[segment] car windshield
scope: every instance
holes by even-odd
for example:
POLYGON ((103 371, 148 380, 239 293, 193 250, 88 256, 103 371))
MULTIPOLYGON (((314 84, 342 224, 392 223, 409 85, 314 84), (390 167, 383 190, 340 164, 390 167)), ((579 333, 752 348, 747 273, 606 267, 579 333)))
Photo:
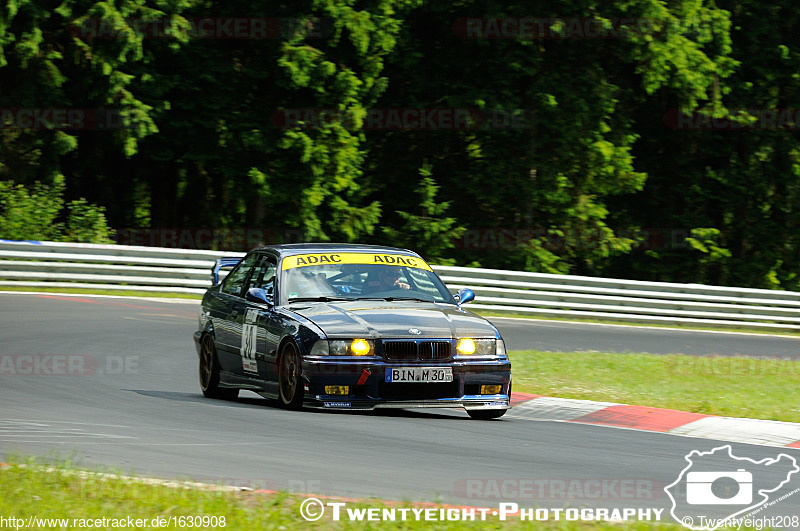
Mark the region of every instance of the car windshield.
POLYGON ((323 301, 370 299, 401 300, 454 303, 452 296, 430 267, 420 258, 398 254, 376 253, 327 253, 321 254, 298 255, 285 258, 282 263, 281 296, 285 303, 308 301, 323 301))

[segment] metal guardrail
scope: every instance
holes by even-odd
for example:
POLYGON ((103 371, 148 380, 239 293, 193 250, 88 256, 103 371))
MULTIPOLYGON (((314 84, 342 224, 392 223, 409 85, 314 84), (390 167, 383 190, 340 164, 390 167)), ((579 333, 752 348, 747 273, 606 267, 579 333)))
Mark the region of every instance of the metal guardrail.
MULTIPOLYGON (((432 266, 453 291, 466 286, 476 291, 477 299, 469 308, 530 315, 608 319, 632 322, 672 324, 680 323, 707 326, 743 326, 773 330, 800 330, 800 292, 640 281, 446 266, 432 266)), ((210 284, 210 272, 216 258, 222 256, 243 256, 243 253, 113 245, 80 244, 56 242, 19 242, 0 240, 0 287, 28 287, 34 289, 57 287, 202 294, 210 284)))
POLYGON ((775 330, 800 330, 800 292, 687 284, 637 281, 603 278, 456 267, 435 266, 435 270, 450 288, 472 287, 478 296, 470 308, 533 315, 606 319, 645 323, 676 324, 690 324, 706 326, 742 326, 775 330))
MULTIPOLYGON (((202 294, 211 284, 211 269, 221 252, 215 251, 173 249, 137 246, 82 244, 55 242, 16 242, 0 239, 0 287, 24 287, 37 288, 58 287, 134 291, 202 294)), ((244 253, 226 253, 226 256, 244 255, 244 253)))

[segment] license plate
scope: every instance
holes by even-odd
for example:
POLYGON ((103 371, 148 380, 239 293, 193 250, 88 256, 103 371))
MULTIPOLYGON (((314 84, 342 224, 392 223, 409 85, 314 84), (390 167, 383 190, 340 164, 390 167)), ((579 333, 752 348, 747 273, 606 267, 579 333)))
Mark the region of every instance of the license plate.
POLYGON ((453 382, 452 368, 448 367, 403 367, 399 368, 387 368, 385 372, 385 381, 390 383, 393 382, 409 382, 428 383, 449 382, 453 382))

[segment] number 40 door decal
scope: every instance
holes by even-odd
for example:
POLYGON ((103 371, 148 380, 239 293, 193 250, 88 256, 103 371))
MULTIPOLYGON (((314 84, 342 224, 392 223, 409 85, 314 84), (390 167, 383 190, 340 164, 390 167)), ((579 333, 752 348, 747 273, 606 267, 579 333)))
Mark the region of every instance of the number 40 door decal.
POLYGON ((240 352, 244 371, 257 374, 257 364, 255 358, 257 345, 258 329, 257 322, 259 313, 257 309, 247 309, 246 312, 242 332, 242 338, 240 352))

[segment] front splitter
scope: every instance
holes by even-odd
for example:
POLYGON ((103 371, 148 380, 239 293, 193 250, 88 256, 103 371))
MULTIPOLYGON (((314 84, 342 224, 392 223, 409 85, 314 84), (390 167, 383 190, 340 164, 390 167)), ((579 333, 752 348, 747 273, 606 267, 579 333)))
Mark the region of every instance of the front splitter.
POLYGON ((481 397, 477 399, 473 398, 467 399, 462 398, 454 399, 418 400, 391 401, 351 400, 344 398, 339 399, 331 397, 316 397, 312 400, 307 400, 304 404, 307 408, 333 410, 352 410, 367 411, 377 409, 408 409, 431 408, 462 408, 466 410, 505 410, 512 409, 507 395, 481 397))

